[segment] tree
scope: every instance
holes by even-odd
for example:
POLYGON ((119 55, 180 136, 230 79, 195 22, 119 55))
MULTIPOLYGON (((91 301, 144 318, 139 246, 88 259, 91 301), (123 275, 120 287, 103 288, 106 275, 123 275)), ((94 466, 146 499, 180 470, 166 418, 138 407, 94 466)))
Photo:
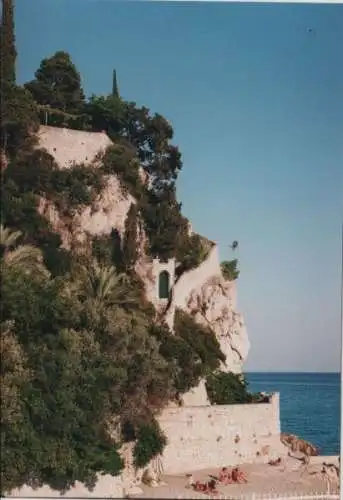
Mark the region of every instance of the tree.
POLYGON ((92 95, 87 103, 86 102, 85 109, 86 113, 91 117, 90 121, 93 131, 106 131, 107 135, 113 140, 118 138, 124 126, 125 112, 124 102, 116 95, 102 96, 98 96, 92 95))
POLYGON ((0 50, 1 58, 0 62, 1 66, 1 88, 5 81, 6 83, 15 84, 16 77, 15 66, 16 58, 17 52, 16 54, 15 40, 14 27, 13 0, 2 0, 2 11, 1 34, 1 46, 0 50))
POLYGON ((141 202, 141 212, 143 217, 145 229, 149 240, 149 252, 151 256, 155 257, 157 256, 162 259, 167 259, 175 255, 181 240, 187 231, 185 224, 185 220, 182 216, 181 211, 181 207, 176 198, 175 186, 167 186, 164 190, 157 194, 151 191, 148 194, 141 202))
POLYGON ((39 126, 39 120, 36 105, 30 93, 25 89, 10 82, 4 81, 1 88, 2 96, 1 122, 0 126, 1 134, 1 149, 6 155, 13 156, 18 155, 26 150, 31 146, 34 139, 34 135, 37 131, 39 126))
POLYGON ((137 298, 133 294, 129 284, 128 277, 123 273, 118 273, 114 266, 108 266, 98 263, 94 257, 91 261, 74 267, 74 283, 72 283, 72 290, 77 293, 80 300, 86 300, 93 304, 95 308, 104 308, 115 306, 131 307, 136 304, 137 298))
POLYGON ((35 79, 24 85, 32 94, 36 102, 41 105, 49 106, 61 110, 66 113, 77 114, 83 110, 84 102, 85 97, 81 85, 81 77, 67 52, 59 51, 49 58, 43 59, 38 70, 35 72, 35 79))
POLYGON ((119 90, 117 80, 116 71, 114 68, 113 73, 112 91, 112 96, 116 98, 119 98, 119 90))
POLYGON ((19 267, 28 273, 39 273, 48 276, 48 272, 44 266, 43 261, 43 255, 40 249, 30 245, 18 245, 18 240, 23 234, 19 231, 12 231, 8 228, 5 228, 1 223, 0 228, 0 240, 1 262, 3 266, 10 267, 19 267))
POLYGON ((118 270, 123 270, 123 264, 122 241, 120 232, 114 227, 109 235, 95 236, 92 242, 92 254, 95 259, 101 264, 108 266, 114 266, 118 270))
POLYGON ((30 380, 31 374, 27 366, 28 361, 22 346, 18 341, 15 331, 15 326, 13 321, 5 321, 0 324, 1 335, 0 340, 0 344, 1 366, 0 370, 1 378, 1 390, 0 394, 1 404, 1 426, 6 425, 13 425, 23 419, 23 406, 20 393, 22 388, 30 380))
POLYGON ((129 209, 125 222, 125 228, 123 242, 123 260, 125 269, 129 271, 133 269, 138 257, 138 253, 137 226, 137 208, 136 204, 132 203, 129 209))
MULTIPOLYGON (((118 411, 118 400, 111 399, 111 387, 116 385, 117 371, 100 347, 93 332, 81 329, 79 320, 80 304, 72 297, 68 297, 63 291, 64 281, 49 280, 27 275, 17 268, 11 268, 2 274, 2 316, 4 322, 14 322, 17 341, 24 350, 32 375, 25 386, 20 389, 23 416, 13 426, 13 418, 1 426, 2 461, 1 474, 1 487, 2 493, 24 484, 37 485, 45 484, 62 491, 78 480, 90 486, 95 482, 96 473, 118 474, 123 465, 118 453, 116 443, 110 436, 108 426, 108 415, 118 411)), ((13 347, 24 362, 19 349, 12 340, 13 347)), ((1 346, 9 353, 9 340, 6 346, 1 346)), ((8 353, 5 367, 11 362, 8 353)), ((7 367, 5 374, 11 375, 7 367)))
POLYGON ((151 187, 155 193, 163 191, 165 187, 173 186, 182 167, 181 155, 177 146, 172 145, 170 142, 173 138, 174 133, 171 125, 162 115, 158 114, 151 115, 149 109, 145 107, 138 108, 135 103, 126 103, 125 108, 125 125, 122 131, 122 135, 135 145, 139 159, 143 168, 149 176, 151 187))

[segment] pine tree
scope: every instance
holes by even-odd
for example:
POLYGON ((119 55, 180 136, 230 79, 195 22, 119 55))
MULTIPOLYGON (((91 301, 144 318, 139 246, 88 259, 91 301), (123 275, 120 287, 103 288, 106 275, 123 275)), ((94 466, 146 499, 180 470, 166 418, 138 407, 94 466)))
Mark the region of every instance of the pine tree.
POLYGON ((134 266, 136 262, 138 257, 137 240, 137 208, 135 204, 131 204, 130 208, 127 215, 125 222, 125 231, 123 241, 123 260, 126 270, 131 270, 134 266))
POLYGON ((2 0, 2 9, 1 32, 1 79, 10 83, 15 83, 15 66, 17 51, 16 53, 14 27, 14 13, 13 0, 2 0))

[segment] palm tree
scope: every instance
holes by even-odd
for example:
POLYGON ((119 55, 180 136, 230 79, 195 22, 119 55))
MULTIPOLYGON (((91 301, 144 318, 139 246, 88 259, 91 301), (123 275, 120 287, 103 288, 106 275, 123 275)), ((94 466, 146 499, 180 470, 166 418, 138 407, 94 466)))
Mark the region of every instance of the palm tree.
POLYGON ((0 223, 0 257, 1 267, 21 267, 28 273, 33 272, 49 276, 49 271, 45 268, 44 263, 43 255, 40 249, 30 245, 18 245, 18 240, 22 235, 22 231, 13 231, 8 228, 6 228, 0 223))
POLYGON ((123 307, 136 304, 137 299, 130 285, 127 275, 123 273, 119 273, 114 266, 100 265, 96 259, 92 259, 88 265, 78 265, 74 273, 74 283, 73 290, 83 298, 90 301, 99 306, 113 306, 118 305, 123 307))

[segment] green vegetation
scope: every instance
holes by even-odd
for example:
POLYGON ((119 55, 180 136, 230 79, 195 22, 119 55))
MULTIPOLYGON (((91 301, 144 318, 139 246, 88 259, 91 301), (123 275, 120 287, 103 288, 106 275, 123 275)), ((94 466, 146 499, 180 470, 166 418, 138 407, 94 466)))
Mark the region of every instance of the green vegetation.
POLYGON ((137 208, 135 204, 131 204, 125 223, 125 228, 122 248, 124 268, 128 271, 132 271, 137 260, 138 256, 138 240, 137 227, 138 223, 137 214, 137 208))
POLYGON ((1 83, 6 82, 11 84, 15 84, 16 75, 15 74, 15 67, 16 55, 14 27, 13 2, 12 0, 2 0, 2 10, 1 33, 0 61, 1 67, 1 83))
POLYGON ((118 450, 125 441, 135 440, 134 455, 136 466, 142 466, 163 450, 166 441, 155 418, 168 401, 187 391, 218 368, 225 358, 212 331, 197 324, 191 316, 177 310, 174 336, 167 326, 156 322, 156 311, 145 297, 143 284, 134 269, 137 258, 138 226, 142 225, 148 238, 147 253, 165 260, 175 256, 178 262, 177 276, 199 264, 211 248, 210 242, 195 234, 189 235, 187 218, 183 217, 176 193, 175 183, 182 164, 180 151, 172 144, 173 129, 164 117, 120 98, 116 81, 110 96, 85 98, 80 75, 68 54, 61 51, 42 61, 32 81, 21 87, 15 84, 15 56, 12 0, 3 0, 1 35, 6 51, 1 53, 1 63, 6 66, 2 79, 3 109, 1 128, 1 154, 7 161, 1 172, 1 201, 0 256, 2 269, 1 340, 1 493, 26 484, 37 486, 45 483, 62 492, 79 480, 91 488, 97 473, 119 474, 123 466, 118 450), (138 201, 130 207, 122 237, 114 227, 110 235, 93 238, 80 251, 79 244, 73 240, 67 250, 62 243, 62 237, 73 234, 73 215, 87 206, 92 208, 111 174, 117 175, 124 189, 138 201), (46 150, 36 149, 39 123, 95 131, 104 130, 114 141, 113 146, 97 158, 97 166, 80 164, 61 171, 46 150), (57 209, 58 216, 53 225, 43 214, 43 206, 57 209))
POLYGON ((139 428, 137 434, 137 440, 134 449, 134 465, 137 467, 143 467, 148 464, 151 459, 152 458, 162 453, 165 446, 167 442, 166 438, 160 429, 156 421, 149 424, 142 424, 139 428))
POLYGON ((223 261, 221 264, 221 268, 224 279, 231 281, 233 281, 237 279, 239 275, 239 269, 238 271, 237 266, 238 262, 237 259, 233 259, 235 260, 227 261, 223 261))
POLYGON ((212 373, 207 377, 206 386, 208 396, 211 404, 221 405, 238 404, 245 404, 254 402, 254 395, 249 393, 245 379, 240 375, 218 371, 212 373))
POLYGON ((25 85, 25 86, 31 93, 37 104, 43 105, 71 114, 78 114, 82 112, 84 104, 85 98, 81 85, 81 79, 79 74, 68 53, 61 51, 57 51, 52 57, 44 59, 41 63, 35 74, 35 79, 25 85))

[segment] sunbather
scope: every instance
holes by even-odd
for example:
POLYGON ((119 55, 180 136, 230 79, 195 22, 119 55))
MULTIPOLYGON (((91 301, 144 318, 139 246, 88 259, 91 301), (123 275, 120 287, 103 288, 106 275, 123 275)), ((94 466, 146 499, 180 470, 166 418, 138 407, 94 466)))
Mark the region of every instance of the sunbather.
POLYGON ((279 458, 272 460, 269 461, 268 464, 274 466, 280 465, 281 463, 281 459, 279 456, 279 458))
POLYGON ((232 484, 231 474, 227 468, 228 467, 223 467, 220 472, 219 475, 219 479, 218 477, 219 482, 226 485, 227 484, 232 484))
POLYGON ((247 480, 244 473, 237 467, 232 470, 231 475, 232 481, 235 483, 239 483, 239 484, 243 483, 247 483, 247 480))
POLYGON ((208 484, 199 482, 201 481, 196 481, 192 486, 195 491, 210 494, 217 494, 218 492, 216 489, 216 481, 212 479, 212 480, 207 483, 208 484))

